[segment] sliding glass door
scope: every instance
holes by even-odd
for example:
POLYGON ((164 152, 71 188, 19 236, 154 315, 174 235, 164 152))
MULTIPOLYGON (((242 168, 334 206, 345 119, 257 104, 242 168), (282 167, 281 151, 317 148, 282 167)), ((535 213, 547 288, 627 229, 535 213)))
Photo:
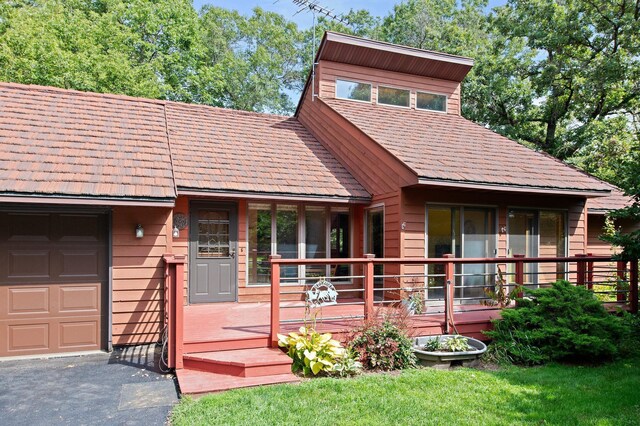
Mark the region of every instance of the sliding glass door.
MULTIPOLYGON (((427 256, 431 258, 441 257, 445 254, 453 254, 458 258, 481 258, 494 257, 496 252, 495 209, 478 207, 438 206, 427 206, 427 256)), ((456 283, 455 298, 465 297, 471 301, 484 298, 484 287, 492 284, 495 279, 495 265, 477 264, 455 267, 456 283)), ((439 299, 444 297, 444 265, 431 264, 427 266, 428 282, 427 298, 432 299, 439 299)))

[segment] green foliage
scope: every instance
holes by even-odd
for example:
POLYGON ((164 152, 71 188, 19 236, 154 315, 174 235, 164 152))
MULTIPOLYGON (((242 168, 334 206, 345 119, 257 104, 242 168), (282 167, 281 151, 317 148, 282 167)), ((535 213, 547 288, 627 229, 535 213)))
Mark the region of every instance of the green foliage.
POLYGON ((443 350, 443 346, 439 338, 438 337, 434 337, 434 338, 429 339, 422 349, 425 351, 432 352, 436 352, 441 351, 443 350))
POLYGON ((540 364, 550 361, 579 362, 599 362, 611 359, 621 354, 621 346, 628 336, 628 325, 618 317, 608 313, 592 293, 581 287, 574 286, 565 281, 558 281, 549 288, 534 290, 526 290, 528 297, 520 300, 517 308, 502 310, 502 319, 494 320, 494 330, 485 333, 493 339, 492 350, 501 353, 512 362, 526 364, 540 364))
POLYGON ((333 371, 335 364, 341 362, 341 369, 344 370, 347 362, 345 360, 345 350, 338 341, 332 339, 331 333, 320 334, 312 328, 301 327, 299 330, 300 334, 292 332, 287 335, 278 334, 279 346, 287 348, 288 354, 293 360, 292 371, 302 371, 304 375, 317 375, 321 373, 327 374, 333 371))
POLYGON ((345 350, 341 358, 337 359, 332 369, 329 373, 329 375, 337 377, 349 377, 354 376, 358 374, 362 371, 363 366, 356 358, 352 351, 348 350, 345 350))
POLYGON ((463 336, 457 335, 449 337, 443 342, 443 346, 446 351, 453 352, 463 352, 471 350, 472 348, 468 343, 468 339, 463 336))
POLYGON ((352 332, 348 340, 348 346, 358 357, 364 368, 374 370, 392 370, 409 368, 416 366, 416 358, 412 348, 412 340, 407 336, 406 328, 402 321, 388 317, 383 317, 368 321, 361 327, 352 332))

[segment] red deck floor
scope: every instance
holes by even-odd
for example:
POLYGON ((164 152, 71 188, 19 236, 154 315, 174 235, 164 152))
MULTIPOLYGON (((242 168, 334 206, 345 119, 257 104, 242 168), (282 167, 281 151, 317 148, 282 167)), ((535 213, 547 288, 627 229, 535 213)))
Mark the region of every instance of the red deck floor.
MULTIPOLYGON (((259 303, 217 303, 185 306, 184 315, 184 342, 210 342, 265 338, 269 338, 270 318, 270 302, 259 303)), ((316 330, 339 333, 347 331, 360 323, 361 319, 355 319, 354 316, 363 316, 363 305, 339 304, 322 308, 317 315, 316 330)), ((499 316, 499 310, 487 310, 483 305, 456 306, 454 317, 458 330, 474 337, 482 336, 480 331, 490 328, 490 320, 499 316)), ((444 322, 443 313, 430 313, 425 315, 410 316, 410 322, 415 334, 442 334, 444 322)), ((281 331, 297 330, 303 323, 299 321, 289 323, 288 320, 301 320, 304 316, 304 307, 291 301, 292 308, 286 308, 288 302, 284 302, 281 311, 281 331)), ((430 311, 440 311, 443 307, 432 307, 430 311)))

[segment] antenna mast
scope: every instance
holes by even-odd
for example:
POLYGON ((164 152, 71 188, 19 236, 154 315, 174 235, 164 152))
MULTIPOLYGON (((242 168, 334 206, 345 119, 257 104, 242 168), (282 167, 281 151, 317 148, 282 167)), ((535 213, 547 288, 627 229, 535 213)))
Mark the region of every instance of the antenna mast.
POLYGON ((317 0, 292 0, 295 5, 299 7, 298 11, 294 15, 294 16, 304 11, 312 13, 313 17, 312 31, 313 39, 311 61, 312 59, 312 68, 311 72, 312 80, 312 101, 314 101, 317 96, 315 92, 315 72, 316 64, 314 54, 316 50, 316 15, 319 14, 323 15, 332 20, 348 25, 351 23, 342 15, 335 14, 332 10, 320 5, 317 0))

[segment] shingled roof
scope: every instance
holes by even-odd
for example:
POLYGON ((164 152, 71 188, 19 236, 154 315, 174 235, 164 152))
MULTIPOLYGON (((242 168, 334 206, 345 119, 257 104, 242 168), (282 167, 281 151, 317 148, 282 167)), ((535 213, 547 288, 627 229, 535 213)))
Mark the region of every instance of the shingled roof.
POLYGON ((0 195, 76 197, 156 201, 172 202, 176 196, 171 168, 163 104, 153 101, 113 95, 80 92, 47 87, 2 83, 0 87, 0 186, 0 195))
POLYGON ((184 190, 214 192, 246 192, 254 194, 302 195, 307 197, 369 199, 370 195, 347 171, 295 118, 194 105, 167 103, 167 117, 171 144, 174 156, 174 166, 176 182, 180 192, 184 190))
POLYGON ((369 200, 370 196, 348 172, 295 118, 230 110, 204 106, 8 83, 0 84, 0 196, 37 196, 168 202, 173 203, 177 191, 241 193, 355 200, 369 200))
POLYGON ((633 203, 633 199, 630 197, 625 195, 621 189, 613 185, 604 183, 611 189, 611 194, 607 196, 590 199, 587 205, 589 213, 596 214, 604 214, 610 211, 620 209, 629 206, 633 203))
POLYGON ((610 189, 608 185, 543 153, 537 152, 457 115, 392 107, 335 99, 320 99, 331 108, 384 148, 414 172, 421 183, 501 189, 522 189, 533 192, 554 192, 590 195, 595 196, 608 194, 610 189))

